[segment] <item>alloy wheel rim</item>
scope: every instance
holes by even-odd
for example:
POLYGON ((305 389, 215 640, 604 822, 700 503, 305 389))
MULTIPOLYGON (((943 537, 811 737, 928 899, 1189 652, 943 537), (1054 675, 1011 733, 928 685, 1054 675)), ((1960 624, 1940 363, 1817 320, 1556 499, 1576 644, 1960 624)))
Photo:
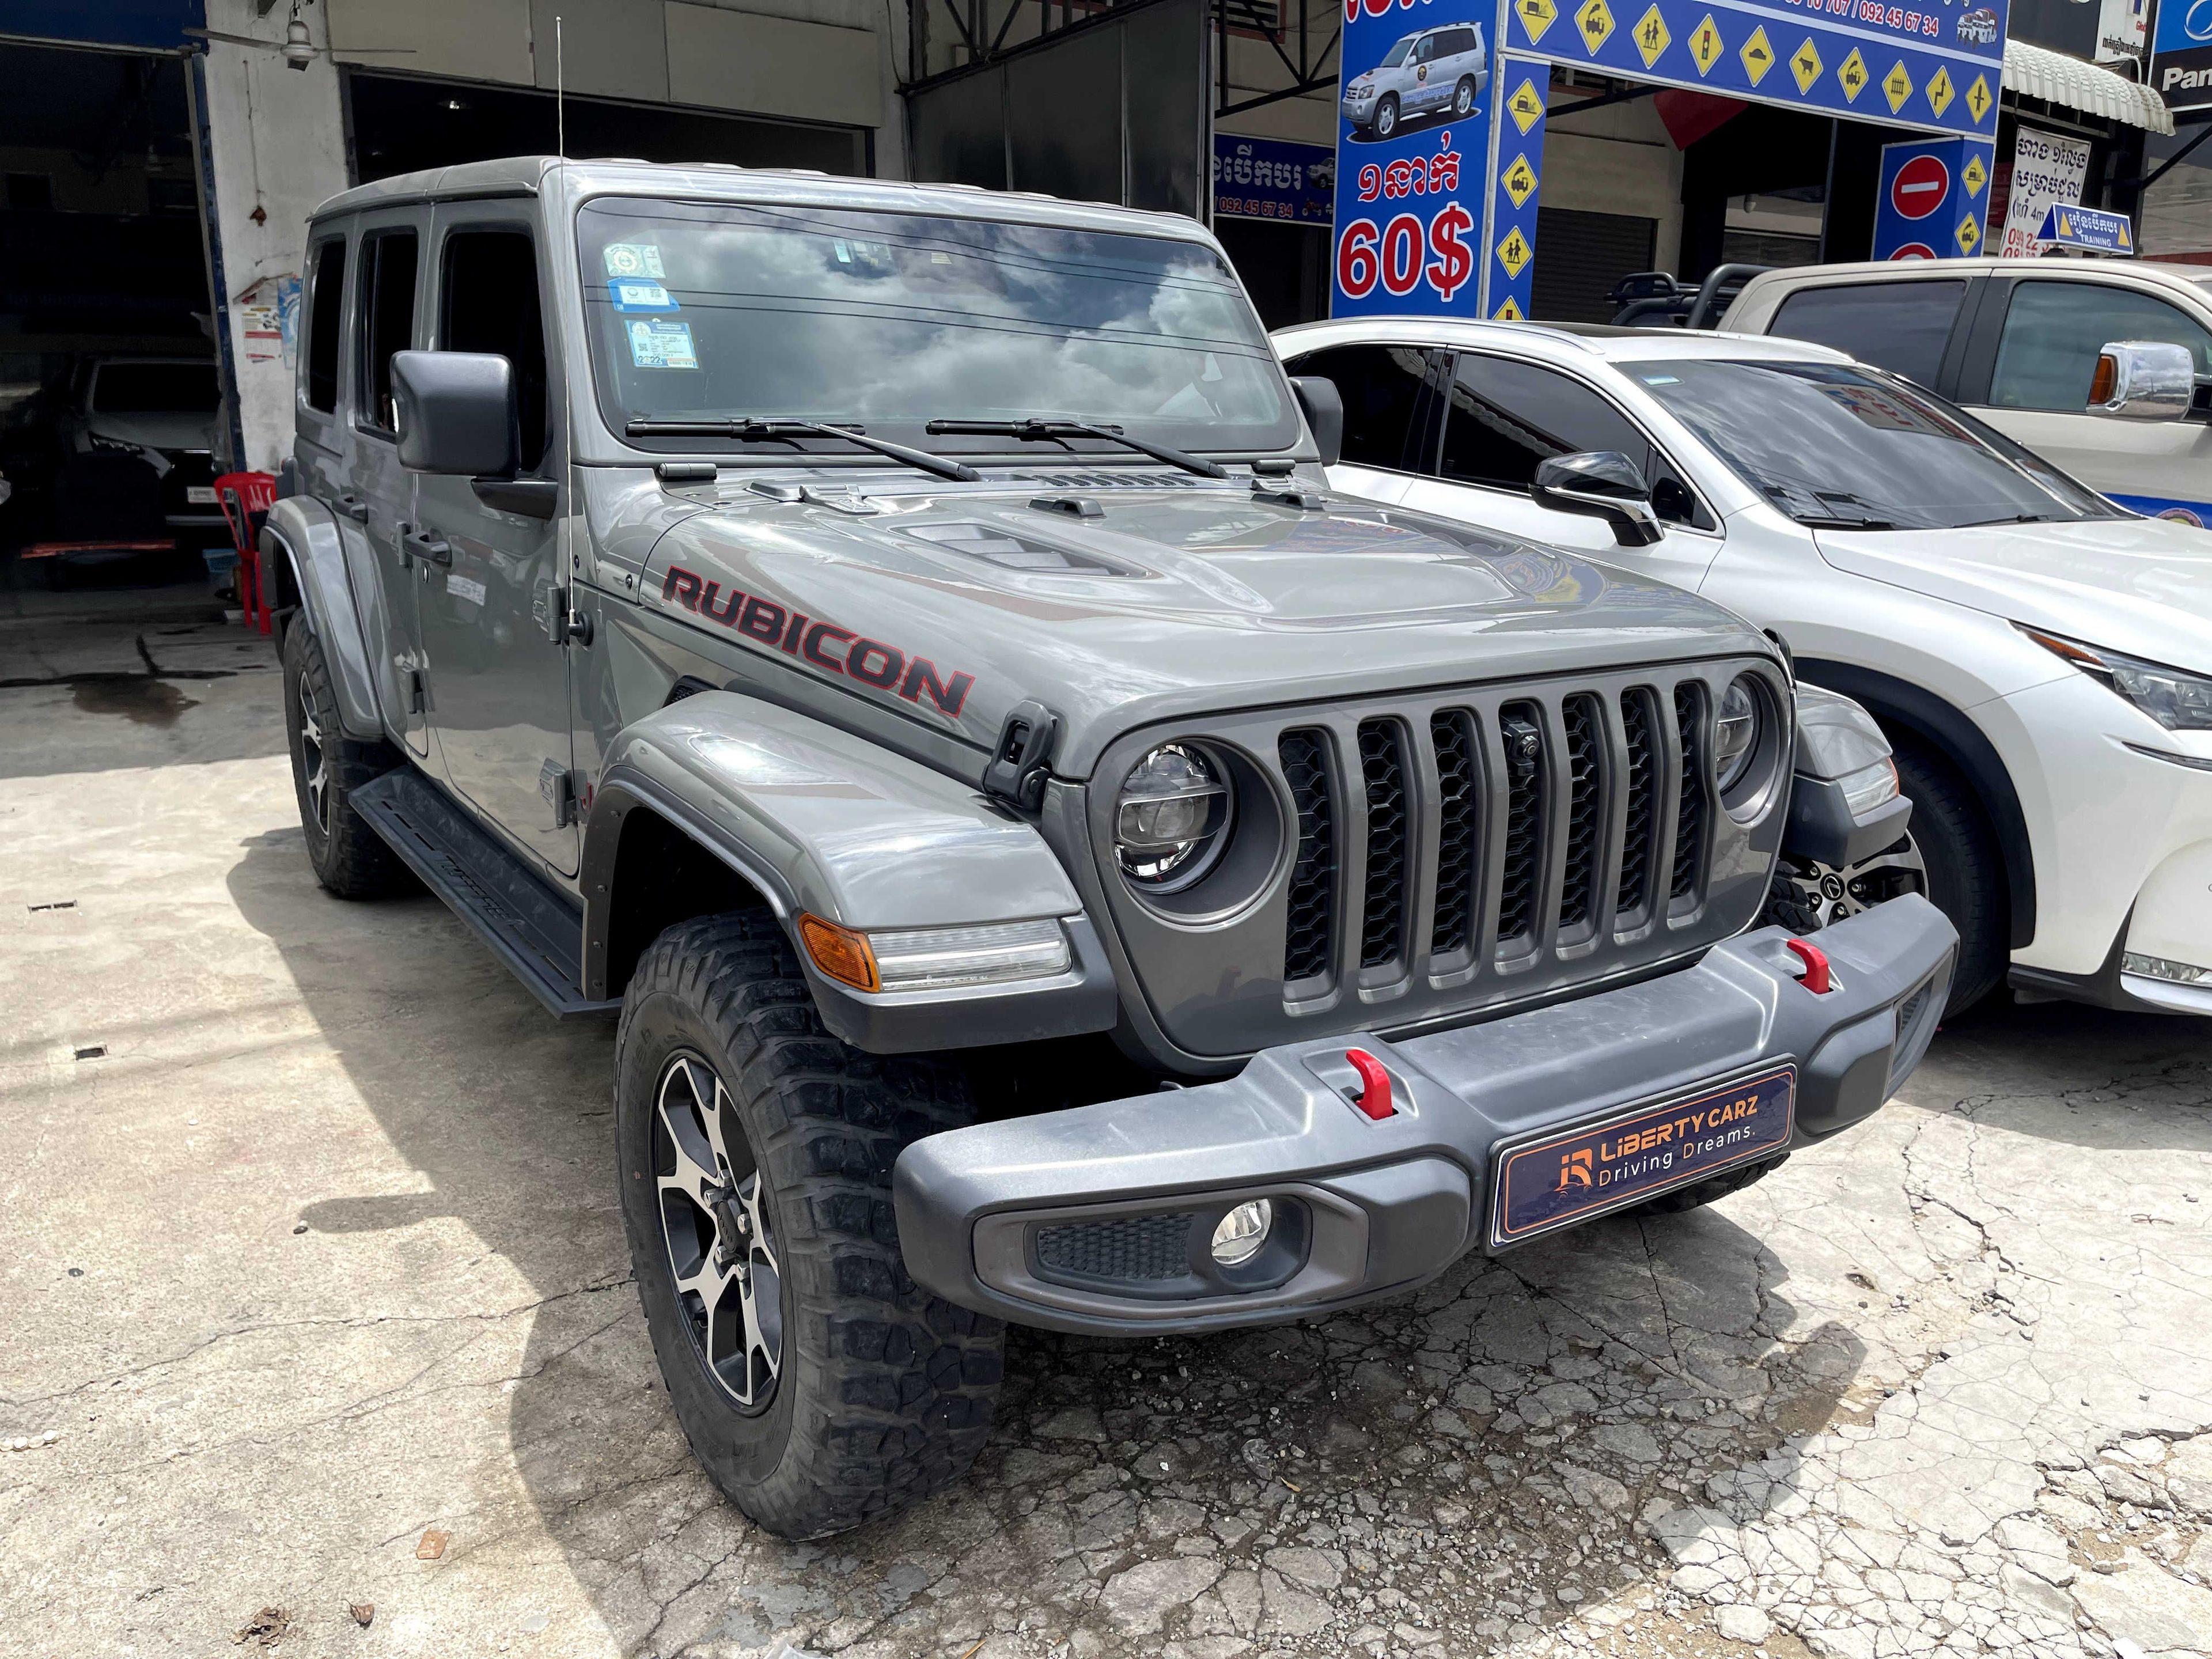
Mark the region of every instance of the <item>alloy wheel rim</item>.
POLYGON ((1455 95, 1454 109, 1455 116, 1464 118, 1471 109, 1473 102, 1473 91, 1470 86, 1463 82, 1457 89, 1455 95))
POLYGON ((317 829, 327 830, 328 776, 323 736, 309 685, 303 678, 300 688, 301 775, 317 829))
POLYGON ((1915 841, 1908 835, 1905 840, 1856 864, 1840 867, 1809 861, 1802 872, 1791 872, 1791 878, 1821 928, 1857 915, 1881 902, 1907 892, 1929 893, 1926 866, 1915 841))
POLYGON ((1377 136, 1386 137, 1395 131, 1396 121, 1395 106, 1387 102, 1377 110, 1376 123, 1377 136))
POLYGON ((767 1407, 780 1374, 783 1336, 780 1264, 763 1199, 760 1170, 736 1119, 734 1103, 714 1068, 698 1054, 685 1051, 669 1060, 655 1088, 653 1129, 657 1206, 678 1307, 702 1362, 721 1391, 742 1411, 753 1413, 767 1407))

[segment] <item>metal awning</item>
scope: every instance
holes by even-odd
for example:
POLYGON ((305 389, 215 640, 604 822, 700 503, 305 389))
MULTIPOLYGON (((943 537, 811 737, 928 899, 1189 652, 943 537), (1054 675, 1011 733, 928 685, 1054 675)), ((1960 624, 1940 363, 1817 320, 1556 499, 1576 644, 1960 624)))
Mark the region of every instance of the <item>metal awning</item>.
POLYGON ((2165 135, 2174 132, 2173 117, 2154 90, 2103 67, 2016 39, 2006 40, 2002 85, 2014 93, 2165 135))

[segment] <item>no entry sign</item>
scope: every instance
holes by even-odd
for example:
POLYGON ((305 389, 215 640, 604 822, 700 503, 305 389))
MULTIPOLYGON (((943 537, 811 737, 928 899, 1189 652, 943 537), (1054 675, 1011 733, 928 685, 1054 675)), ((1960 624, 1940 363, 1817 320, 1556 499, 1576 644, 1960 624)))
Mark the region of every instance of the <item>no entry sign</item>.
POLYGON ((1911 156, 1897 171, 1890 185, 1890 202, 1895 212, 1905 220, 1917 221, 1929 216, 1942 206, 1950 189, 1950 174, 1941 156, 1924 153, 1911 156))

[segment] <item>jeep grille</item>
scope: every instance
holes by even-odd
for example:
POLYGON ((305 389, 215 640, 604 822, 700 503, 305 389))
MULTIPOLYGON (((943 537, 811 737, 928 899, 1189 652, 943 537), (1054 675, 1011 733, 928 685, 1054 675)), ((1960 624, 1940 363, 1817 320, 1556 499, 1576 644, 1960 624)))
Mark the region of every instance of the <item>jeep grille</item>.
MULTIPOLYGON (((1163 915, 1115 883, 1106 897, 1162 1032, 1188 1053, 1231 1055, 1332 1029, 1395 1030, 1674 962, 1741 930, 1762 902, 1782 825, 1778 805, 1752 825, 1736 822, 1711 796, 1707 727, 1721 688, 1753 663, 1741 661, 1607 672, 1563 681, 1418 693, 1321 709, 1261 711, 1205 719, 1121 739, 1100 769, 1118 777, 1145 746, 1174 736, 1231 749, 1271 777, 1281 800, 1278 872, 1262 891, 1216 910, 1194 890, 1180 912, 1163 915)), ((1094 817, 1102 847, 1111 846, 1110 821, 1094 817)))

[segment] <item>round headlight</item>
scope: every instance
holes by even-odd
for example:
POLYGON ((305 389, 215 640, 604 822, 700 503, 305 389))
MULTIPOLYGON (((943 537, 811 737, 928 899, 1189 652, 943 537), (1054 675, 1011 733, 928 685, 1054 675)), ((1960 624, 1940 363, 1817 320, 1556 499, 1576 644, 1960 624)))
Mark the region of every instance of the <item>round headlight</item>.
POLYGON ((1133 884, 1153 892, 1172 892, 1193 884, 1213 865, 1225 843, 1232 799, 1222 773, 1203 752, 1190 745, 1176 742, 1153 750, 1138 763, 1123 782, 1115 809, 1115 853, 1122 871, 1133 884))
POLYGON ((1749 676, 1740 676, 1729 685, 1720 702, 1716 726, 1716 769, 1717 787, 1724 795, 1741 780, 1759 747, 1765 704, 1749 676))

